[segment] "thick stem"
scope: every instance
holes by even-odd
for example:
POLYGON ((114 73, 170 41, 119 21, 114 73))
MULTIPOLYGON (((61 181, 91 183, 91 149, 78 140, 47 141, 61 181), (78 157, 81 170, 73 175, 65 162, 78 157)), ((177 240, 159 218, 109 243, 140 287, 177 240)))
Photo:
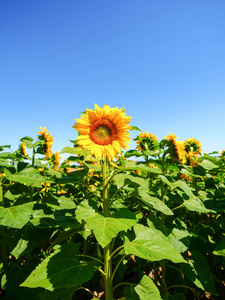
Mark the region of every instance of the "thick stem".
MULTIPOLYGON (((112 262, 110 258, 112 250, 111 243, 110 243, 104 247, 104 268, 105 276, 104 280, 105 284, 105 300, 113 300, 112 285, 112 262)), ((102 163, 103 186, 103 212, 106 218, 110 213, 110 202, 109 198, 108 183, 107 185, 108 179, 107 175, 108 165, 107 158, 105 158, 105 159, 102 163)))

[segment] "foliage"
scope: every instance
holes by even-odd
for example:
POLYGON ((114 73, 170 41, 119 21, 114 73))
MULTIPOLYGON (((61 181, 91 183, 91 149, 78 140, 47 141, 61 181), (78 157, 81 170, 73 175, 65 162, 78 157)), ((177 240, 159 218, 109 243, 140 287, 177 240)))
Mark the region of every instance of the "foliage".
POLYGON ((110 282, 114 299, 147 300, 207 299, 222 299, 225 283, 225 202, 224 169, 225 159, 223 155, 194 153, 191 158, 190 150, 187 159, 177 160, 172 157, 168 140, 164 139, 159 142, 146 134, 144 143, 140 137, 136 138, 141 149, 127 151, 114 162, 106 160, 107 168, 104 175, 104 163, 97 161, 87 151, 80 148, 74 142, 72 147, 65 147, 61 152, 70 155, 59 167, 55 167, 54 156, 47 158, 44 152, 43 139, 34 140, 28 136, 20 139, 32 153, 31 157, 21 150, 21 145, 17 151, 11 152, 9 146, 0 146, 0 201, 1 295, 2 299, 38 299, 47 300, 98 299, 106 299, 104 279, 106 275, 106 249, 110 250, 107 260, 107 265, 111 270, 110 282))

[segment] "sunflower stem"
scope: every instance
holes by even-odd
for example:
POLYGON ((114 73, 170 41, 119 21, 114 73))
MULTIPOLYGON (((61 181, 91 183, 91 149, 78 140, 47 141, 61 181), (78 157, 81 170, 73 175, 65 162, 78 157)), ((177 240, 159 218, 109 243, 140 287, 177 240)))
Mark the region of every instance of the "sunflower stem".
MULTIPOLYGON (((109 244, 104 247, 104 269, 105 277, 104 275, 105 291, 105 300, 113 300, 112 285, 112 262, 110 258, 112 250, 112 246, 110 242, 109 244)), ((110 207, 109 202, 110 204, 109 195, 109 187, 107 183, 108 179, 107 173, 108 169, 108 163, 107 158, 104 159, 102 163, 103 187, 103 211, 106 218, 110 213, 110 207)))

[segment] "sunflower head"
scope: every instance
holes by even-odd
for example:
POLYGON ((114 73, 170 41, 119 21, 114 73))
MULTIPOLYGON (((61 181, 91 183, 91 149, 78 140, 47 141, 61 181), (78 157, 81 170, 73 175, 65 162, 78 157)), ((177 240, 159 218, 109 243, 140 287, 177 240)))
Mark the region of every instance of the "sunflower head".
POLYGON ((54 156, 52 157, 54 161, 54 165, 53 169, 56 170, 58 169, 61 157, 62 156, 58 154, 60 153, 56 151, 56 153, 52 155, 54 156))
POLYGON ((170 133, 169 136, 163 138, 167 140, 167 145, 169 148, 169 150, 172 161, 176 162, 181 161, 179 162, 185 163, 186 161, 185 155, 186 156, 185 146, 184 142, 180 141, 177 141, 176 138, 177 138, 174 134, 170 133))
POLYGON ((197 155, 201 153, 202 151, 202 147, 201 142, 196 140, 196 137, 195 139, 191 138, 187 138, 189 139, 185 140, 185 150, 188 154, 189 151, 197 154, 197 155))
POLYGON ((187 154, 187 164, 192 167, 196 167, 197 166, 196 162, 198 161, 198 154, 194 153, 196 152, 189 151, 187 154))
POLYGON ((19 151, 22 155, 26 157, 28 155, 26 151, 26 146, 25 142, 22 142, 19 147, 19 151))
POLYGON ((42 153, 46 155, 45 159, 52 158, 52 151, 51 149, 54 142, 53 141, 53 136, 50 136, 50 132, 47 132, 47 131, 46 127, 40 127, 41 131, 36 133, 39 134, 38 137, 39 140, 44 140, 45 143, 44 144, 39 146, 37 150, 38 153, 42 153))
POLYGON ((220 155, 220 157, 225 158, 225 150, 223 150, 220 155))
POLYGON ((127 143, 130 143, 129 133, 127 132, 131 127, 129 124, 131 117, 126 116, 125 109, 112 108, 105 104, 103 108, 95 104, 94 110, 88 109, 86 110, 86 114, 81 115, 81 119, 74 119, 78 122, 71 126, 79 132, 79 136, 77 138, 77 144, 84 149, 88 150, 97 158, 103 160, 107 157, 112 160, 117 157, 118 153, 122 154, 121 148, 125 150, 128 146, 127 143))
POLYGON ((193 167, 194 167, 198 164, 195 163, 198 161, 198 157, 199 155, 202 151, 201 147, 202 147, 201 143, 195 139, 191 138, 187 138, 189 139, 185 140, 185 150, 187 154, 186 153, 187 159, 187 164, 193 167))
POLYGON ((134 140, 136 140, 137 147, 136 147, 139 151, 143 151, 147 150, 154 151, 157 149, 158 144, 158 140, 156 136, 156 135, 150 133, 149 135, 147 131, 146 132, 140 133, 138 137, 134 140))

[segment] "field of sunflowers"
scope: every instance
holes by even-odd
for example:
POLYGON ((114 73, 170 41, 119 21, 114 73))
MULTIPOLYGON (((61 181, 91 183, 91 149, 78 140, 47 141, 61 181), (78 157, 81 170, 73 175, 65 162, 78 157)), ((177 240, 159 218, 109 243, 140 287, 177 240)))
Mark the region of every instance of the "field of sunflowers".
POLYGON ((99 108, 96 104, 94 109, 87 109, 75 123, 73 127, 78 131, 78 138, 59 152, 52 153, 53 138, 44 126, 35 137, 22 137, 17 150, 13 150, 7 145, 0 146, 0 256, 1 284, 0 297, 11 300, 80 300, 100 299, 105 300, 174 300, 225 299, 225 187, 224 182, 225 152, 202 153, 201 143, 195 138, 188 138, 184 141, 178 141, 177 137, 171 133, 159 141, 155 134, 141 131, 136 127, 130 125, 131 117, 126 116, 124 109, 112 108, 107 105, 99 108), (136 149, 128 148, 130 130, 137 130, 136 149), (61 154, 67 155, 66 159, 62 162, 61 154))

